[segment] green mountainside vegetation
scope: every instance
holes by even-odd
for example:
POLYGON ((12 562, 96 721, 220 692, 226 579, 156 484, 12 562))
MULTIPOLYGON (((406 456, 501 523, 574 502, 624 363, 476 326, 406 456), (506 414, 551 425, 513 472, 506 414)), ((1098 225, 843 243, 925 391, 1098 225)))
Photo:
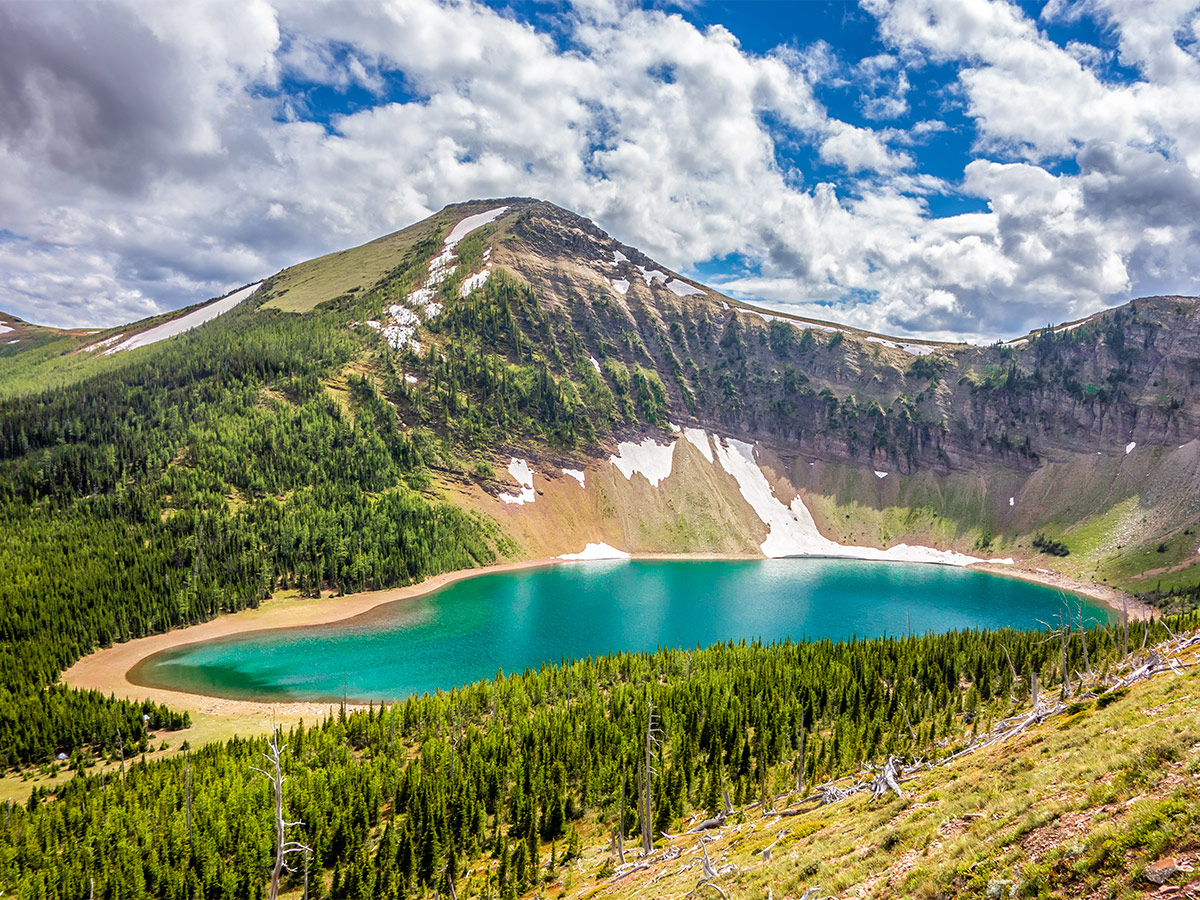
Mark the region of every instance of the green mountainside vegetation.
MULTIPOLYGON (((493 526, 431 495, 422 433, 403 433, 391 408, 357 375, 341 400, 325 387, 358 352, 359 336, 325 322, 234 312, 201 330, 139 352, 122 366, 58 390, 0 400, 0 571, 0 616, 4 638, 0 651, 0 741, 8 765, 32 762, 88 744, 109 748, 119 735, 136 742, 142 727, 123 712, 120 728, 107 726, 99 696, 87 702, 96 721, 81 734, 76 711, 84 701, 65 690, 43 691, 61 669, 98 646, 188 624, 256 604, 275 589, 354 591, 410 583, 433 573, 491 562, 504 539, 493 526)), ((157 710, 151 728, 169 723, 157 710)))

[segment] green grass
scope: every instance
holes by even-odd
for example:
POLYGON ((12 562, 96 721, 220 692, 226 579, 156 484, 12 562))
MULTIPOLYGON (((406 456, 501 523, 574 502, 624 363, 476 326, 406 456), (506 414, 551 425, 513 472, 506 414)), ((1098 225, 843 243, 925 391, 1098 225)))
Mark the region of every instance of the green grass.
POLYGON ((348 293, 369 288, 374 285, 387 273, 401 264, 409 252, 438 231, 467 216, 492 208, 492 201, 458 205, 409 227, 356 247, 332 253, 300 263, 285 270, 274 278, 269 290, 270 298, 262 307, 296 313, 310 312, 322 303, 348 293))
MULTIPOLYGON (((727 829, 706 850, 716 865, 733 863, 738 869, 716 880, 732 900, 798 896, 818 885, 822 896, 896 897, 1119 896, 1148 889, 1141 872, 1159 857, 1195 848, 1200 841, 1200 765, 1195 750, 1200 721, 1193 698, 1200 687, 1200 673, 1193 669, 1181 676, 1165 675, 1121 693, 1103 706, 1091 703, 1070 716, 1053 719, 1017 739, 924 774, 905 784, 906 795, 870 804, 865 794, 794 818, 774 820, 754 809, 747 812, 740 832, 727 829), (775 840, 772 862, 764 862, 760 851, 775 840)), ((607 848, 592 846, 578 866, 573 887, 602 900, 650 896, 682 896, 695 887, 699 866, 682 873, 679 868, 699 856, 695 837, 683 836, 672 842, 686 855, 653 867, 646 877, 593 881, 608 856, 607 848)))

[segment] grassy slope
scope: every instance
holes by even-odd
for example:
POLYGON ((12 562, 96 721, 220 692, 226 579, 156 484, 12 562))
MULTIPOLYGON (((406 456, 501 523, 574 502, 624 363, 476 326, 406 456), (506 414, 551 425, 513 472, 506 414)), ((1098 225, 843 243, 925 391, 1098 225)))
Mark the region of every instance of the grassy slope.
POLYGON ((467 216, 492 209, 495 205, 515 202, 511 201, 475 201, 446 207, 438 213, 411 226, 362 245, 303 262, 284 270, 272 279, 270 299, 262 306, 294 313, 309 312, 322 303, 345 294, 370 287, 401 262, 404 256, 418 244, 443 228, 467 216))
MULTIPOLYGON (((1013 741, 984 750, 903 784, 907 796, 868 803, 869 793, 792 818, 780 819, 753 807, 735 815, 706 850, 715 865, 737 867, 717 880, 731 898, 799 897, 810 887, 820 887, 821 895, 880 897, 1136 896, 1152 886, 1143 877, 1144 866, 1170 854, 1196 864, 1200 858, 1200 718, 1196 706, 1200 672, 1193 668, 1181 676, 1165 675, 1132 688, 1126 697, 1100 710, 1093 701, 1073 715, 1050 720, 1013 741), (772 860, 764 863, 761 850, 773 843, 772 860)), ((602 875, 611 866, 608 846, 593 846, 543 894, 609 900, 637 897, 682 898, 697 885, 700 851, 695 835, 660 841, 650 868, 618 880, 602 875)), ((1181 874, 1171 881, 1181 885, 1196 875, 1181 874)), ((710 888, 698 895, 717 897, 710 888)))

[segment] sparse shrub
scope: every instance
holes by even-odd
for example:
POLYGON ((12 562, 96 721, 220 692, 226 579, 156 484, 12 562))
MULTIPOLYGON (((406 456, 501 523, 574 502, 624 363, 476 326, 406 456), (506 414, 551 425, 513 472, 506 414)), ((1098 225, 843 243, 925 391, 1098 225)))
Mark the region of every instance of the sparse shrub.
POLYGON ((1034 536, 1032 544, 1034 549, 1046 554, 1061 557, 1065 557, 1069 555, 1070 551, 1066 544, 1060 541, 1049 538, 1042 532, 1039 532, 1034 536))

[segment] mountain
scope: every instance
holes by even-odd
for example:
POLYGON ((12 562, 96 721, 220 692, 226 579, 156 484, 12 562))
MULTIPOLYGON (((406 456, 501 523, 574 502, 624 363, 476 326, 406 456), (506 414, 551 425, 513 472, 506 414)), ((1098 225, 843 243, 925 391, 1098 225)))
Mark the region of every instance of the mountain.
MULTIPOLYGON (((1168 590, 1200 580, 1196 528, 1200 521, 1200 312, 1195 298, 1155 297, 988 347, 900 339, 755 308, 678 275, 583 218, 544 201, 509 198, 452 205, 420 223, 370 243, 293 266, 266 280, 241 309, 246 327, 265 327, 285 312, 356 343, 352 359, 318 376, 327 394, 345 401, 351 380, 365 378, 408 433, 436 443, 430 475, 451 503, 498 523, 521 557, 556 556, 601 543, 634 553, 830 554, 870 555, 904 544, 932 548, 909 556, 944 560, 1012 558, 1016 564, 1137 592, 1168 590), (532 474, 530 503, 506 503, 528 467, 532 474), (649 481, 635 472, 656 465, 664 477, 649 481), (583 492, 568 471, 586 473, 583 492)), ((67 384, 103 367, 119 367, 129 344, 219 303, 87 337, 65 336, 19 373, 29 385, 67 384)), ((15 388, 0 365, 0 392, 15 388)))
MULTIPOLYGON (((745 491, 699 442, 680 441, 673 428, 696 428, 753 446, 752 457, 783 506, 799 494, 822 535, 843 544, 880 548, 907 541, 981 556, 1014 556, 1082 578, 1107 579, 1138 590, 1196 580, 1194 527, 1200 516, 1200 408, 1195 387, 1200 341, 1200 311, 1194 298, 1146 298, 1095 316, 988 347, 912 341, 756 309, 678 275, 580 217, 546 202, 514 198, 459 204, 395 235, 284 271, 263 286, 264 309, 329 312, 395 329, 388 307, 419 308, 426 260, 442 251, 441 237, 470 217, 496 217, 467 235, 443 291, 446 311, 419 319, 426 346, 403 347, 388 360, 412 381, 393 398, 406 422, 435 415, 463 450, 502 471, 507 457, 528 461, 536 475, 537 507, 498 505, 495 497, 515 484, 510 477, 448 479, 460 502, 500 520, 530 555, 558 555, 599 540, 633 552, 759 552, 779 509, 746 510, 745 491), (488 380, 460 379, 452 368, 484 363, 520 367, 529 379, 544 373, 563 397, 551 419, 526 415, 515 430, 502 416, 529 410, 527 395, 498 411, 488 380), (619 478, 610 462, 621 442, 673 444, 682 476, 656 484, 619 478), (581 502, 563 468, 587 471, 602 486, 593 503, 581 502), (1039 532, 1070 547, 1071 557, 1046 557, 1031 546, 1039 532), (465 300, 456 287, 490 271, 499 277, 465 300)), ((778 520, 776 533, 812 530, 778 520)), ((776 539, 779 553, 804 548, 776 539)))
MULTIPOLYGON (((756 309, 674 273, 580 217, 543 201, 513 198, 459 204, 378 241, 298 265, 205 304, 119 328, 91 332, 39 329, 0 315, 17 340, 0 360, 0 738, 7 814, 0 832, 0 891, 17 896, 263 896, 275 834, 259 738, 169 748, 189 716, 169 708, 66 687, 57 676, 94 648, 211 619, 274 598, 376 590, 493 562, 574 554, 831 555, 973 563, 1136 593, 1170 611, 1190 610, 1200 595, 1196 529, 1200 524, 1200 311, 1194 298, 1151 298, 989 347, 910 341, 756 309)), ((307 824, 317 894, 398 897, 433 891, 510 897, 542 890, 614 897, 696 889, 698 844, 680 836, 701 814, 718 819, 715 884, 742 898, 809 890, 984 896, 1137 890, 1160 854, 1195 850, 1194 715, 1187 706, 1197 652, 1170 634, 1198 627, 1195 612, 1167 621, 1046 634, 1008 631, 627 654, 548 667, 378 709, 348 710, 288 732, 287 813, 307 824), (851 786, 892 755, 928 761, 898 797, 764 819, 756 802, 797 782, 851 786), (642 868, 614 872, 609 848, 628 776, 624 835, 645 821, 657 845, 642 868), (663 737, 653 769, 653 814, 632 810, 650 703, 663 737), (979 741, 1018 729, 984 754, 979 741), (1162 677, 1124 685, 1134 671, 1162 677)))

